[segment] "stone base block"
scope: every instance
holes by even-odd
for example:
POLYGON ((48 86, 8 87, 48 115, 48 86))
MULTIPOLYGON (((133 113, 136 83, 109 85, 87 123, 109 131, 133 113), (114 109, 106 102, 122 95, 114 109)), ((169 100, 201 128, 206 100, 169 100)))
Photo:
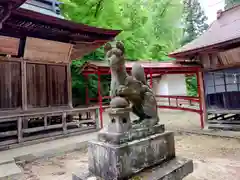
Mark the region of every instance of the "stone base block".
MULTIPOLYGON (((188 175, 193 172, 193 162, 190 160, 185 159, 177 157, 162 164, 146 170, 132 177, 134 178, 131 179, 151 180, 181 180, 188 175)), ((88 172, 77 172, 79 173, 74 173, 72 177, 72 180, 111 180, 109 179, 103 179, 95 176, 88 172)))
POLYGON ((105 131, 104 129, 98 133, 98 140, 101 141, 113 144, 120 144, 128 142, 135 140, 138 140, 142 138, 156 134, 162 133, 165 131, 165 127, 164 124, 158 124, 152 127, 144 127, 136 129, 133 128, 126 132, 122 133, 116 133, 105 131))
POLYGON ((107 180, 115 180, 127 178, 141 171, 146 168, 159 164, 163 162, 171 159, 175 157, 175 153, 174 138, 173 132, 164 132, 166 133, 157 134, 144 138, 123 144, 119 145, 115 145, 98 141, 93 141, 89 143, 88 154, 89 152, 89 171, 93 174, 107 180))

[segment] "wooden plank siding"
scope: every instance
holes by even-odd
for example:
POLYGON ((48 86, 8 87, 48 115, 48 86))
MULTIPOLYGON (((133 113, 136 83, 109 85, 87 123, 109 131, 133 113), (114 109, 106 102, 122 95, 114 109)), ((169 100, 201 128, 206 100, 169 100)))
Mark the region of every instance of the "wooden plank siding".
POLYGON ((27 101, 28 107, 45 107, 48 105, 47 98, 47 80, 46 75, 47 77, 46 70, 46 65, 39 64, 35 64, 27 63, 27 69, 26 67, 27 75, 27 101))
POLYGON ((200 61, 205 71, 212 70, 223 69, 228 68, 235 67, 240 65, 240 47, 238 47, 233 49, 217 52, 205 53, 201 54, 200 59, 200 61))
POLYGON ((23 96, 26 90, 26 94, 27 108, 38 108, 60 106, 67 106, 69 102, 69 95, 68 84, 67 73, 69 73, 67 69, 68 65, 41 64, 35 63, 26 63, 26 67, 25 72, 21 72, 24 68, 21 68, 21 61, 6 61, 0 60, 0 110, 14 109, 21 108, 24 110, 28 110, 23 107, 23 96), (23 88, 22 83, 26 80, 26 89, 23 88), (22 79, 22 74, 26 73, 26 79, 22 79))
POLYGON ((69 55, 72 49, 72 44, 65 43, 47 40, 39 39, 35 38, 27 37, 26 42, 24 54, 24 59, 25 59, 43 62, 62 63, 68 63, 70 62, 69 55))
POLYGON ((11 37, 4 36, 0 36, 0 54, 9 55, 16 55, 14 56, 18 55, 18 54, 20 39, 11 37))
POLYGON ((28 107, 39 107, 54 106, 58 106, 67 105, 68 101, 67 80, 66 70, 67 66, 50 65, 46 65, 27 63, 27 85, 28 103, 28 107))
POLYGON ((48 84, 48 90, 51 97, 51 102, 49 102, 49 105, 52 106, 67 105, 68 103, 68 92, 67 87, 68 89, 67 82, 67 66, 50 65, 46 65, 48 66, 48 71, 47 78, 49 83, 48 84))
POLYGON ((16 108, 21 107, 21 67, 19 62, 14 62, 0 61, 0 74, 1 72, 0 79, 0 109, 12 109, 16 108))
POLYGON ((46 108, 62 106, 72 108, 71 85, 70 57, 73 45, 68 43, 64 43, 28 37, 27 36, 25 44, 21 44, 19 39, 10 37, 0 36, 0 107, 0 111, 11 110, 17 110, 28 111, 29 109, 46 108), (19 57, 19 46, 24 49, 24 57, 19 57), (11 55, 17 56, 15 58, 11 55))

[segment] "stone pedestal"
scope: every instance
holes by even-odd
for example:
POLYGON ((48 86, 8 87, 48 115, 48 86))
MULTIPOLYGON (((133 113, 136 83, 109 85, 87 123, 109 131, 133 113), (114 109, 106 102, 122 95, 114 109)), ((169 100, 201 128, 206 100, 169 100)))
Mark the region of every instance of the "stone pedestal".
MULTIPOLYGON (((128 108, 123 109, 113 109, 109 110, 110 120, 109 124, 106 128, 99 132, 98 140, 89 142, 88 152, 89 154, 89 172, 73 174, 73 180, 86 180, 90 177, 94 177, 103 180, 121 180, 129 178, 148 169, 148 173, 147 177, 152 177, 150 171, 155 168, 159 169, 162 173, 161 177, 153 179, 164 179, 165 174, 167 175, 178 172, 179 176, 177 177, 184 177, 193 170, 192 161, 178 161, 175 157, 174 137, 173 132, 165 132, 164 125, 158 124, 154 126, 145 126, 136 129, 131 126, 129 115, 132 109, 128 108), (171 166, 166 164, 166 161, 176 166, 172 166, 172 172, 167 167, 168 171, 165 167, 171 166), (176 171, 179 169, 187 167, 186 173, 180 173, 184 171, 176 171)), ((179 180, 183 178, 175 179, 179 180)))
POLYGON ((133 141, 119 145, 115 145, 103 142, 97 141, 93 141, 89 143, 88 153, 90 154, 89 159, 89 171, 97 176, 101 177, 107 180, 120 179, 127 178, 134 174, 139 172, 144 169, 155 165, 171 159, 175 157, 174 138, 172 132, 166 132, 164 133, 152 135, 142 139, 133 141))

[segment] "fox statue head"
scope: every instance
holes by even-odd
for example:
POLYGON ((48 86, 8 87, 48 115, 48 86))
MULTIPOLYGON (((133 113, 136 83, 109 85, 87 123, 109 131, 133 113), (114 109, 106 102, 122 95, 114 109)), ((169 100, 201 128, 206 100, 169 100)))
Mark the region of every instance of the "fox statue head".
POLYGON ((123 43, 118 41, 114 47, 109 43, 106 44, 104 48, 105 54, 105 58, 108 62, 111 69, 114 70, 118 70, 122 67, 124 66, 125 62, 124 54, 125 50, 123 43))

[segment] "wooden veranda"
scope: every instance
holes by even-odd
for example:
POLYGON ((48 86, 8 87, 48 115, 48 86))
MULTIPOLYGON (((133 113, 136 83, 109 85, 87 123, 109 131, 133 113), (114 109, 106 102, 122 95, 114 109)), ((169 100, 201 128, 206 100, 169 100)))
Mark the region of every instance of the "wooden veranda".
POLYGON ((121 31, 102 29, 81 24, 77 24, 69 21, 20 7, 27 0, 4 0, 0 2, 0 88, 0 149, 12 147, 22 144, 60 137, 75 133, 80 133, 92 131, 98 128, 96 115, 97 107, 87 108, 72 108, 72 102, 71 68, 70 70, 71 60, 79 58, 101 46, 115 37, 121 31), (82 115, 85 111, 91 114, 91 119, 84 120, 82 115))
MULTIPOLYGON (((191 65, 181 65, 174 62, 167 62, 145 61, 138 61, 144 68, 146 76, 150 77, 149 85, 152 87, 153 81, 153 76, 157 75, 170 74, 177 74, 196 75, 197 79, 198 89, 198 97, 182 96, 170 96, 160 95, 156 94, 157 99, 159 108, 168 109, 189 111, 198 113, 200 116, 200 128, 204 128, 203 114, 202 105, 202 101, 203 85, 201 69, 199 66, 191 65), (188 105, 191 104, 191 106, 188 105)), ((100 110, 100 117, 101 127, 103 127, 103 118, 102 113, 103 115, 104 109, 109 106, 107 104, 103 104, 103 100, 112 98, 108 96, 102 96, 101 89, 102 84, 101 83, 101 75, 110 75, 110 69, 108 63, 103 61, 102 62, 96 61, 89 61, 84 64, 80 69, 80 73, 82 73, 85 77, 87 83, 90 74, 98 75, 98 103, 100 110)), ((88 95, 88 87, 86 82, 86 104, 89 104, 89 102, 97 99, 89 98, 88 95)), ((131 68, 134 62, 128 61, 126 65, 127 72, 130 74, 131 68)))

